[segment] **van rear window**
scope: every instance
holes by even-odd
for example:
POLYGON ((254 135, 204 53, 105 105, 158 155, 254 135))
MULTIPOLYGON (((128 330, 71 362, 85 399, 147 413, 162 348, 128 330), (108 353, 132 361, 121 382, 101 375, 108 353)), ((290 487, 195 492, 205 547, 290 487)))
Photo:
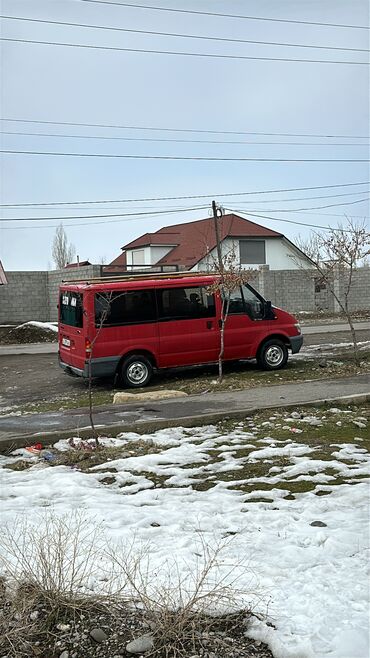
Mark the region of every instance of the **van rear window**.
POLYGON ((83 296, 79 293, 67 291, 63 291, 60 295, 60 323, 67 325, 82 328, 83 324, 83 296))
POLYGON ((117 326, 129 324, 138 324, 152 322, 156 322, 156 310, 155 299, 153 290, 133 290, 126 292, 115 292, 99 293, 95 294, 95 324, 97 327, 102 326, 117 326))

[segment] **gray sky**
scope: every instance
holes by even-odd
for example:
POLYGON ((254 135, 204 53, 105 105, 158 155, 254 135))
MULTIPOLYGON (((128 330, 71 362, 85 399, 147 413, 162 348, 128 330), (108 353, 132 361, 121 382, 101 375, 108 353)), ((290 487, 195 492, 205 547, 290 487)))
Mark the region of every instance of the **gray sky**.
MULTIPOLYGON (((369 124, 368 66, 205 58, 84 49, 2 41, 2 116, 8 118, 202 130, 366 136, 369 124)), ((204 194, 210 194, 208 199, 159 202, 93 204, 34 208, 2 208, 2 218, 59 217, 142 212, 208 205, 214 194, 342 184, 370 180, 367 163, 315 163, 142 160, 2 154, 1 204, 110 200, 204 194)), ((17 123, 3 120, 1 130, 66 135, 94 135, 94 139, 1 134, 1 149, 8 150, 146 155, 318 159, 369 159, 369 151, 364 139, 337 138, 333 139, 223 135, 17 123), (100 140, 97 136, 280 142, 300 142, 296 145, 246 144, 217 144, 100 140)), ((369 31, 363 30, 224 18, 155 11, 72 0, 1 0, 1 14, 145 30, 246 39, 369 49, 369 31)), ((212 42, 2 20, 2 37, 134 48, 271 57, 367 61, 368 54, 249 44, 212 42)), ((217 199, 228 208, 302 222, 336 226, 345 215, 369 216, 369 202, 351 203, 368 197, 368 185, 312 191, 217 199), (341 203, 351 204, 308 210, 314 207, 341 203), (334 197, 330 195, 347 193, 352 196, 334 197), (301 208, 300 212, 277 212, 301 208)), ((306 21, 368 25, 368 0, 145 0, 136 0, 140 4, 306 21)), ((162 226, 207 217, 207 209, 174 214, 125 218, 64 220, 64 226, 81 259, 109 262, 119 254, 121 246, 145 232, 158 230, 162 226)), ((46 269, 51 261, 51 246, 58 220, 26 222, 0 222, 0 257, 6 270, 46 269)), ((261 224, 285 233, 290 239, 309 233, 309 228, 274 220, 254 219, 261 224)))

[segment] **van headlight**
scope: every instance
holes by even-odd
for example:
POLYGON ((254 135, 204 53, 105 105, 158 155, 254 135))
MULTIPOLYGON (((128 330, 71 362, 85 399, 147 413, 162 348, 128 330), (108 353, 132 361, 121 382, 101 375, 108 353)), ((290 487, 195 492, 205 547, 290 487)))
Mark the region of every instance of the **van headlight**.
POLYGON ((300 335, 301 333, 301 328, 300 323, 295 323, 294 325, 297 330, 300 335))

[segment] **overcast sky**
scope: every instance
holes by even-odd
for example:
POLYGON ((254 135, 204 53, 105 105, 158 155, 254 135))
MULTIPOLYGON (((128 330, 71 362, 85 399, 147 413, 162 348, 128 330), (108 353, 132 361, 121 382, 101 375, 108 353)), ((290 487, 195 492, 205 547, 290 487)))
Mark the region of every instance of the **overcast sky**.
MULTIPOLYGON (((2 114, 4 118, 159 128, 274 133, 305 133, 312 135, 365 136, 369 128, 368 66, 341 64, 223 59, 99 50, 2 41, 2 114)), ((82 218, 91 215, 160 211, 209 205, 215 194, 356 183, 370 180, 368 163, 271 162, 151 160, 16 154, 2 154, 1 195, 2 218, 82 216, 62 223, 81 260, 111 262, 120 252, 120 247, 143 233, 154 231, 166 225, 208 217, 208 208, 166 215, 100 219, 82 218), (207 199, 118 204, 118 200, 207 194, 207 199), (72 202, 89 201, 86 205, 5 208, 4 204, 72 202), (111 200, 117 203, 92 204, 99 200, 111 200)), ((74 135, 79 137, 1 135, 1 150, 110 154, 194 156, 234 158, 369 159, 369 150, 365 139, 210 134, 22 123, 2 120, 1 131, 74 135), (216 144, 143 141, 103 140, 97 136, 260 142, 300 142, 294 145, 256 144, 216 144)), ((365 30, 225 18, 134 8, 81 0, 1 0, 2 15, 154 31, 353 48, 369 49, 369 32, 365 30)), ((3 19, 1 37, 115 47, 267 57, 367 61, 368 53, 205 41, 26 22, 3 19)), ((369 218, 368 185, 217 199, 224 207, 303 223, 335 226, 347 215, 369 218), (280 212, 299 208, 301 212, 280 212)), ((368 0, 175 0, 136 0, 137 4, 264 17, 368 26, 368 0)), ((0 222, 0 257, 6 270, 45 270, 52 261, 51 247, 58 220, 0 222)), ((249 217, 294 239, 309 232, 310 228, 271 219, 249 217)))

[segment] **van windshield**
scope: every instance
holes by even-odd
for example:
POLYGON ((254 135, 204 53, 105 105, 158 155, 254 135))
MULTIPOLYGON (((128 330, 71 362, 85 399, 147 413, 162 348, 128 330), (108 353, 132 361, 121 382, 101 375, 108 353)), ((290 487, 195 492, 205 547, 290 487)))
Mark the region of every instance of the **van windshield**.
POLYGON ((63 324, 75 327, 82 328, 83 324, 83 296, 79 293, 67 291, 63 291, 60 295, 60 323, 63 324))

